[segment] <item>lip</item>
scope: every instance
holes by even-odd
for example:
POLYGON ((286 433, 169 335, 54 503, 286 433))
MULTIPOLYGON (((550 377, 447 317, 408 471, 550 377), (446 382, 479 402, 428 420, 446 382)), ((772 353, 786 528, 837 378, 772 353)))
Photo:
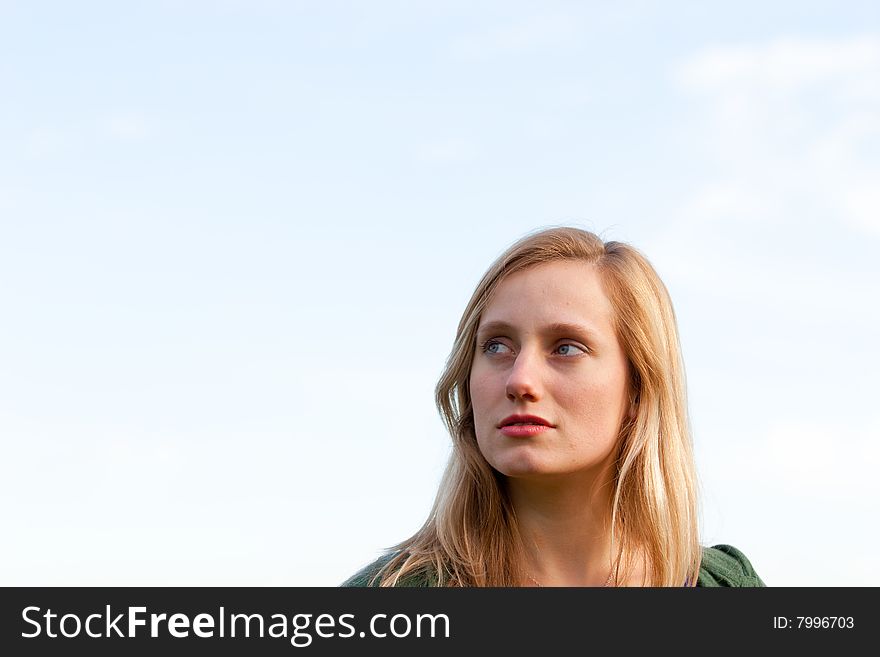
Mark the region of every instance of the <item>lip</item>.
POLYGON ((498 429, 504 428, 508 425, 519 423, 530 423, 534 425, 542 425, 547 428, 553 428, 553 425, 548 421, 538 416, 525 414, 514 414, 501 421, 497 426, 498 429))
POLYGON ((529 437, 541 434, 554 428, 548 421, 538 416, 514 414, 501 421, 497 427, 503 435, 511 437, 529 437), (527 422, 532 424, 520 425, 515 423, 527 422))
POLYGON ((504 435, 510 437, 530 437, 542 434, 543 433, 552 429, 552 427, 545 425, 508 425, 500 428, 500 432, 504 435))

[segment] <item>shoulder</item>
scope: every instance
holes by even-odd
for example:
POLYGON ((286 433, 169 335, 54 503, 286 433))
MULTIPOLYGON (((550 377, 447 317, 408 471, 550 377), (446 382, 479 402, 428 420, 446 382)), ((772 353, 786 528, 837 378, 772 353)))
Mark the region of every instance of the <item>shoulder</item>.
POLYGON ((378 586, 372 581, 375 576, 395 555, 395 553, 390 553, 380 557, 371 563, 365 566, 341 584, 340 587, 359 587, 378 586))
MULTIPOLYGON (((375 576, 393 559, 401 553, 399 552, 390 552, 380 557, 357 572, 340 585, 342 587, 378 587, 378 581, 374 581, 375 576)), ((395 586, 400 587, 427 587, 435 585, 430 573, 418 573, 414 574, 410 574, 402 578, 395 586)))
POLYGON ((742 552, 732 546, 723 544, 710 547, 702 547, 702 557, 697 586, 702 587, 761 587, 766 586, 757 574, 749 561, 742 552))

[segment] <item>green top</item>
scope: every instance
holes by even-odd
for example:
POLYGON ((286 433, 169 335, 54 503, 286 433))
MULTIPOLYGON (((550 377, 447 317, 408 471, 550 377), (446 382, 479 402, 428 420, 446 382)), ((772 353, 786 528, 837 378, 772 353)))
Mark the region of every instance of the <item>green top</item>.
MULTIPOLYGON (((740 551, 730 545, 717 545, 712 547, 703 547, 701 564, 697 583, 697 587, 761 587, 766 586, 754 570, 749 561, 740 551)), ((363 568, 343 583, 342 587, 367 587, 372 576, 396 554, 390 552, 363 568)), ((421 573, 405 577, 397 586, 404 587, 427 587, 434 586, 435 579, 432 573, 421 573)))

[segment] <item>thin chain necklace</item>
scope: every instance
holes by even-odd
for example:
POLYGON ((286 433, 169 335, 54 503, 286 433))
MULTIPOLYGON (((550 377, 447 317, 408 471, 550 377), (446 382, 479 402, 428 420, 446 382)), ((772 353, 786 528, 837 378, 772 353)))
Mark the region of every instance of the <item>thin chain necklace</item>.
MULTIPOLYGON (((602 587, 610 587, 613 577, 614 569, 612 568, 606 581, 602 587)), ((527 573, 527 577, 539 587, 545 587, 533 577, 527 573)))

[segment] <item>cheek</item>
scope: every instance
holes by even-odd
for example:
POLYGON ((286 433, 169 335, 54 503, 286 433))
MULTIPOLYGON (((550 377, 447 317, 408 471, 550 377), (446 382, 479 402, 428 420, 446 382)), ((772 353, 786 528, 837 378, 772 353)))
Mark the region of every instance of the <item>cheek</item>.
POLYGON ((492 398, 493 394, 493 379, 488 373, 475 369, 471 375, 469 383, 470 395, 476 418, 479 421, 478 413, 482 411, 492 398))
POLYGON ((493 434, 497 413, 493 412, 493 408, 497 410, 497 378, 490 372, 474 369, 469 381, 475 436, 478 448, 483 457, 491 462, 493 449, 491 437, 493 434))
POLYGON ((612 381, 587 383, 576 388, 568 387, 561 393, 565 396, 562 402, 567 408, 573 409, 573 417, 575 421, 594 428, 610 432, 616 432, 619 427, 625 406, 626 394, 624 384, 616 379, 612 381))

